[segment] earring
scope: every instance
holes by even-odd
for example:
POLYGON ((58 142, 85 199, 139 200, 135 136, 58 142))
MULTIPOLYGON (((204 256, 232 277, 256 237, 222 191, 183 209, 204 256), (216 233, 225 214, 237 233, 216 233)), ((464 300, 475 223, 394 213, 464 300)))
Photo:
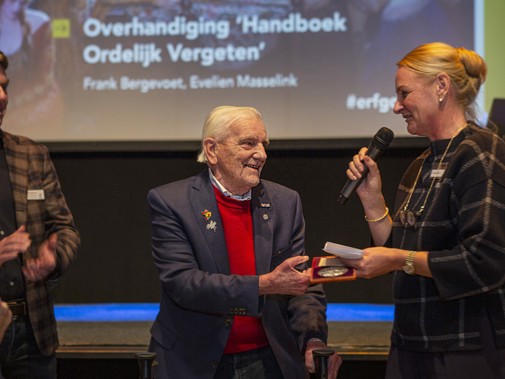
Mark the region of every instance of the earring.
POLYGON ((439 103, 442 103, 444 99, 442 98, 444 97, 441 97, 438 99, 439 103))

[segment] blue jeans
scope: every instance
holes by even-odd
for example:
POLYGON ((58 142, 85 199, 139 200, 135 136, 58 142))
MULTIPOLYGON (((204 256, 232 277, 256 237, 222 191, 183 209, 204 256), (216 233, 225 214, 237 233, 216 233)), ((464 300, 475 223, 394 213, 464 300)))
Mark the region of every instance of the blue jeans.
POLYGON ((273 353, 270 347, 265 347, 259 349, 237 354, 223 355, 220 362, 216 373, 214 377, 216 379, 283 379, 283 376, 273 353))
POLYGON ((56 379, 57 375, 56 362, 56 358, 55 354, 48 356, 42 355, 37 346, 29 320, 26 316, 19 316, 14 319, 9 327, 6 331, 4 338, 0 346, 0 366, 2 376, 6 379, 56 379))

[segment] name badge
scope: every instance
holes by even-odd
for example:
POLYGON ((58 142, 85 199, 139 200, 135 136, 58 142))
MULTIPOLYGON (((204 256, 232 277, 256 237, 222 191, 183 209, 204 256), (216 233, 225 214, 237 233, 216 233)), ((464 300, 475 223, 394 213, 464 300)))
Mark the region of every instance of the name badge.
POLYGON ((445 172, 447 165, 446 163, 442 163, 436 168, 432 168, 430 175, 430 179, 435 179, 437 180, 442 178, 445 172))
POLYGON ((27 193, 27 199, 30 200, 44 200, 45 198, 44 190, 40 189, 41 190, 28 190, 27 193))
POLYGON ((432 170, 430 175, 430 179, 438 179, 442 178, 443 174, 445 173, 445 169, 435 169, 433 170, 432 170))

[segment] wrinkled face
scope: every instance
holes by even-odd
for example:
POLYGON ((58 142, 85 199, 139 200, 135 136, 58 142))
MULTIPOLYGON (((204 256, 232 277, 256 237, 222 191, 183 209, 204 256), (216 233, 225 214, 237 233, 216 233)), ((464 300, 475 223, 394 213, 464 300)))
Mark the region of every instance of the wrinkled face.
POLYGON ((421 78, 408 68, 403 67, 399 67, 396 76, 396 88, 397 98, 394 108, 394 113, 399 114, 404 118, 407 124, 407 129, 410 134, 414 135, 430 137, 432 128, 439 114, 439 107, 436 82, 429 83, 425 79, 421 78))
POLYGON ((6 112, 8 101, 7 89, 9 82, 4 70, 0 67, 0 126, 1 126, 6 112))
POLYGON ((208 156, 214 175, 225 187, 230 192, 237 195, 241 195, 247 192, 253 187, 259 184, 261 172, 267 158, 265 147, 269 143, 264 125, 259 121, 246 126, 232 126, 229 135, 223 140, 219 142, 215 141, 213 152, 214 153, 208 156))

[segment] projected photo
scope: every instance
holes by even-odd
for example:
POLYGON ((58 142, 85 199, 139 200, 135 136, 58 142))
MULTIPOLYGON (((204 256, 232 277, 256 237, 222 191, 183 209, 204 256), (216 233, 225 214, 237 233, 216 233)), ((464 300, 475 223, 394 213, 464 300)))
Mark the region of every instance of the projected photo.
POLYGON ((0 0, 0 48, 9 58, 9 109, 2 128, 43 141, 182 141, 199 139, 204 116, 216 105, 244 105, 257 107, 265 117, 271 139, 329 139, 371 137, 382 125, 391 128, 398 137, 407 135, 401 119, 393 115, 395 63, 409 50, 422 43, 438 40, 474 49, 475 12, 473 0, 214 0, 73 0, 0 0))

